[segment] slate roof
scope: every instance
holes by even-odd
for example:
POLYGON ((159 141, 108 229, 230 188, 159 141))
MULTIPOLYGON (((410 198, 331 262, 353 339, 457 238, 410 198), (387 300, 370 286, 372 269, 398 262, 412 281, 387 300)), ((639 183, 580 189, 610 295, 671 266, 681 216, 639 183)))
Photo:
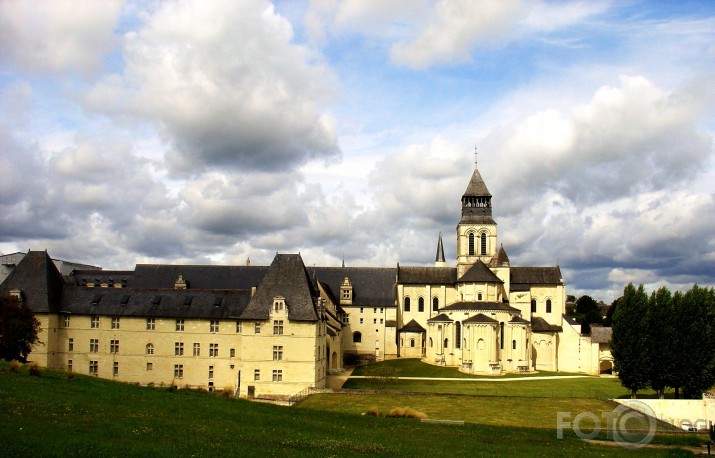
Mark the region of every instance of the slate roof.
POLYGON ((477 168, 475 167, 466 190, 463 196, 486 196, 491 197, 491 195, 486 186, 486 185, 477 168))
POLYGON ((494 324, 498 323, 498 321, 481 313, 462 321, 463 324, 478 323, 485 323, 494 324))
POLYGON ((454 284, 456 280, 457 269, 444 267, 406 267, 398 266, 397 273, 397 282, 400 284, 454 284))
POLYGON ((605 327, 591 326, 591 338, 592 342, 599 343, 606 343, 610 342, 612 335, 612 327, 605 327))
POLYGON ((23 302, 35 313, 56 313, 60 306, 64 284, 63 278, 46 251, 29 251, 25 257, 20 261, 0 286, 0 293, 6 294, 15 289, 21 290, 23 302))
POLYGON ((550 285, 563 283, 560 269, 557 265, 553 267, 510 267, 510 282, 512 285, 517 284, 526 284, 530 285, 537 284, 548 284, 550 285))
POLYGON ((448 317, 448 315, 444 313, 442 313, 428 320, 428 322, 452 322, 455 321, 448 317))
POLYGON ((406 332, 415 333, 423 333, 427 331, 418 323, 413 319, 397 331, 400 333, 406 332))
POLYGON ((388 327, 396 327, 397 325, 397 321, 395 320, 388 320, 385 322, 385 326, 388 327))
POLYGON ((525 324, 529 324, 531 323, 527 320, 519 316, 515 316, 508 322, 513 323, 525 324))
POLYGON ((206 265, 168 265, 138 264, 129 284, 138 288, 173 288, 177 278, 181 273, 191 289, 249 289, 257 286, 268 270, 267 266, 228 266, 206 265))
POLYGON ((562 332, 562 326, 553 325, 549 324, 544 318, 531 316, 531 324, 532 332, 562 332))
POLYGON ((461 283, 470 282, 480 283, 485 282, 498 283, 502 283, 504 282, 495 275, 481 260, 479 260, 457 281, 461 283))
MULTIPOLYGON (((112 285, 118 283, 124 286, 131 286, 134 271, 118 270, 111 271, 107 270, 75 270, 66 278, 68 284, 83 286, 90 284, 94 284, 98 286, 103 283, 112 285)), ((171 286, 173 288, 173 282, 171 286)))
POLYGON ((274 297, 281 296, 285 297, 289 320, 297 321, 317 321, 316 304, 318 295, 301 258, 300 254, 277 254, 258 286, 255 293, 241 315, 241 319, 264 320, 269 319, 269 314, 272 307, 274 297))
POLYGON ((513 313, 520 311, 506 303, 498 302, 459 302, 440 308, 440 311, 462 310, 465 311, 504 311, 513 313))
POLYGON ((503 245, 501 245, 496 257, 492 258, 490 262, 490 267, 494 268, 499 267, 508 267, 510 262, 505 250, 504 251, 503 245))
POLYGON ((393 268, 347 267, 312 267, 307 270, 314 279, 329 286, 333 292, 339 292, 342 281, 345 276, 349 278, 353 286, 352 306, 387 307, 395 307, 395 281, 397 269, 393 268))

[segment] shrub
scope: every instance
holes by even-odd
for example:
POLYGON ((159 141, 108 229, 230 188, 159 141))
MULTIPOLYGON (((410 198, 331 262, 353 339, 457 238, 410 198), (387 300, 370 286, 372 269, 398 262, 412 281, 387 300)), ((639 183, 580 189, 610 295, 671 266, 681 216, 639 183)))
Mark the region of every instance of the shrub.
POLYGON ((389 412, 386 416, 389 418, 410 418, 421 419, 428 418, 424 412, 418 411, 408 407, 396 407, 389 412))
POLYGON ((220 393, 222 397, 232 397, 234 392, 234 391, 233 387, 229 386, 225 386, 221 391, 220 393))
POLYGON ((28 374, 31 376, 40 376, 41 374, 40 366, 35 362, 33 362, 28 365, 28 374))
POLYGON ((20 361, 15 360, 11 361, 9 366, 10 372, 17 373, 19 370, 21 366, 21 363, 19 362, 20 361))
POLYGON ((374 416, 379 418, 380 414, 378 410, 377 407, 373 406, 372 406, 368 409, 367 414, 368 415, 374 416))

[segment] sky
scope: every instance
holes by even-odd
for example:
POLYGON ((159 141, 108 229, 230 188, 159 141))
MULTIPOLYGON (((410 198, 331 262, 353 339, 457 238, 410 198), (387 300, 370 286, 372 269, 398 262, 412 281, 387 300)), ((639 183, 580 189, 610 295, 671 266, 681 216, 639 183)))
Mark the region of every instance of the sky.
POLYGON ((115 269, 131 269, 138 263, 209 264, 269 265, 276 253, 301 253, 306 266, 360 266, 433 265, 440 232, 449 266, 456 264, 456 231, 463 195, 476 162, 490 192, 499 237, 513 266, 561 266, 568 294, 610 301, 620 296, 627 282, 675 290, 715 283, 715 2, 454 0, 174 1, 105 0, 31 1, 3 0, 0 9, 0 253, 46 249, 52 257, 115 269))

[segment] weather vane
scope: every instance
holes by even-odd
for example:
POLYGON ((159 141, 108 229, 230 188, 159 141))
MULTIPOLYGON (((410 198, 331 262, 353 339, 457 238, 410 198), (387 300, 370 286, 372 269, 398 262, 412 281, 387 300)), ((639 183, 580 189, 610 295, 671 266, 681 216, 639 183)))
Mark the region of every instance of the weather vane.
POLYGON ((474 149, 474 158, 475 170, 477 167, 477 158, 478 154, 477 147, 475 144, 474 149))

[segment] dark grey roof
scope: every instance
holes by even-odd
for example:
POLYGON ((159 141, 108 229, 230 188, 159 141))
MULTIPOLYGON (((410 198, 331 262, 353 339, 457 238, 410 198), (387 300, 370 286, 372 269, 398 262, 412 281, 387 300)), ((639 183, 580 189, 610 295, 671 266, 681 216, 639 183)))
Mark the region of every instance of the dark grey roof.
POLYGON ((318 296, 300 255, 296 254, 277 254, 272 263, 263 277, 248 305, 241 315, 241 319, 265 320, 269 319, 270 310, 273 306, 273 300, 277 295, 285 298, 289 319, 295 321, 317 321, 316 303, 318 296))
MULTIPOLYGON (((67 277, 69 284, 84 286, 88 284, 94 284, 98 286, 103 283, 110 284, 108 285, 120 284, 124 286, 131 286, 134 273, 134 271, 119 271, 97 270, 74 270, 71 275, 67 277)), ((173 287, 173 284, 169 287, 173 287)))
POLYGON ((492 197, 486 186, 477 168, 475 167, 467 188, 462 196, 479 197, 492 197))
POLYGON ((269 268, 265 266, 227 266, 205 265, 148 265, 138 264, 135 270, 130 285, 139 288, 174 288, 177 277, 181 274, 187 282, 190 289, 249 289, 258 285, 269 268))
POLYGON ((599 343, 606 343, 610 342, 612 334, 612 327, 601 327, 592 325, 590 329, 591 331, 591 338, 592 342, 599 343))
POLYGON ((442 313, 428 320, 428 322, 452 322, 455 320, 453 320, 446 315, 448 314, 442 313))
POLYGON ((503 245, 501 245, 496 257, 492 258, 490 262, 490 267, 494 268, 499 267, 508 267, 510 262, 505 250, 504 251, 503 245))
POLYGON ((418 323, 413 319, 397 331, 400 333, 405 332, 418 333, 422 333, 427 331, 418 323))
POLYGON ((458 282, 476 282, 480 283, 485 282, 491 282, 502 283, 504 282, 495 275, 481 260, 478 260, 462 277, 458 279, 458 282))
POLYGON ((438 267, 405 267, 399 266, 397 271, 398 273, 397 282, 401 284, 454 284, 456 280, 456 268, 438 267))
POLYGON ((388 320, 385 322, 385 326, 388 327, 396 327, 397 325, 397 321, 395 320, 388 320))
POLYGON ((238 319, 251 297, 251 290, 196 290, 162 289, 104 288, 89 288, 78 286, 65 287, 60 313, 91 315, 182 318, 225 319, 238 319))
POLYGON ((492 318, 480 313, 467 319, 461 322, 464 324, 477 323, 485 323, 494 324, 498 323, 498 321, 492 318))
POLYGON ((562 332, 562 326, 553 325, 549 324, 544 318, 531 316, 531 326, 533 332, 562 332))
POLYGON ((510 292, 529 292, 530 290, 530 284, 517 284, 511 283, 510 286, 510 292))
POLYGON ((506 303, 498 302, 458 302, 441 308, 440 311, 462 310, 467 311, 497 311, 518 312, 520 311, 506 303))
POLYGON ((439 235, 437 249, 436 257, 435 262, 445 262, 445 259, 443 245, 441 233, 439 235))
POLYGON ((511 267, 510 272, 510 281, 512 285, 517 284, 562 284, 562 275, 558 266, 552 267, 511 267))
POLYGON ((43 313, 56 312, 60 306, 64 284, 63 278, 46 251, 29 251, 25 257, 21 260, 0 286, 0 293, 7 294, 13 290, 20 290, 23 300, 34 313, 43 313))
POLYGON ((515 316, 508 322, 513 323, 529 324, 531 323, 527 320, 519 316, 515 316))
POLYGON ((308 269, 312 277, 319 281, 328 285, 332 291, 339 292, 341 283, 345 276, 349 278, 353 288, 352 306, 383 307, 395 307, 395 288, 396 268, 376 268, 366 267, 362 268, 348 267, 312 267, 308 269))

